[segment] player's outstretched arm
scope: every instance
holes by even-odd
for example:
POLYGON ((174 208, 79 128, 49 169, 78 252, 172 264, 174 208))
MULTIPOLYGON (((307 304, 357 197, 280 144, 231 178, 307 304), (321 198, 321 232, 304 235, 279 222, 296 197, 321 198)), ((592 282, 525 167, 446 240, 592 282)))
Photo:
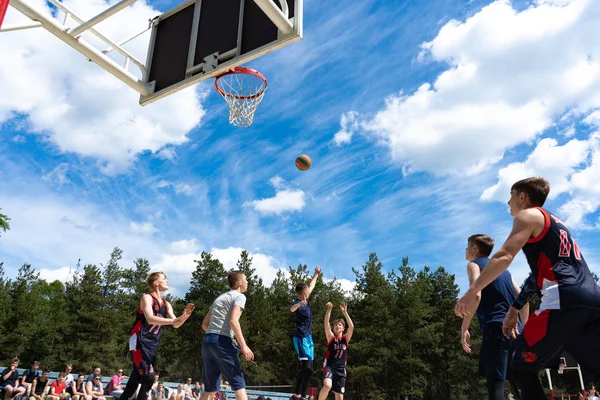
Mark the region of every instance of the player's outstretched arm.
POLYGON ((531 236, 536 226, 537 219, 532 214, 530 209, 519 212, 515 217, 511 233, 506 241, 500 250, 494 254, 480 275, 456 304, 455 309, 456 315, 460 317, 474 313, 477 293, 481 291, 507 269, 514 258, 527 242, 531 236))
POLYGON ((350 317, 347 310, 347 304, 343 302, 340 304, 340 308, 346 321, 348 326, 346 334, 346 340, 348 344, 349 342, 352 337, 354 329, 354 325, 353 322, 350 317))
POLYGON ((172 323, 174 328, 178 328, 184 324, 191 315, 195 307, 193 303, 188 304, 184 310, 184 311, 180 317, 175 317, 171 304, 167 302, 167 317, 170 318, 174 318, 176 322, 172 323))
POLYGON ((147 322, 152 325, 157 325, 161 326, 168 325, 172 325, 176 322, 176 318, 162 317, 153 315, 152 304, 152 296, 149 294, 144 294, 140 302, 140 308, 144 314, 147 322))
POLYGON ((318 264, 315 268, 315 271, 312 279, 308 289, 308 296, 310 296, 315 287, 319 276, 321 272, 321 269, 319 265, 318 264))
POLYGON ((328 343, 334 335, 331 328, 330 323, 330 318, 333 305, 330 301, 326 305, 326 311, 324 319, 324 328, 326 336, 326 339, 328 343))
POLYGON ((294 313, 296 310, 302 306, 306 306, 308 304, 306 300, 302 300, 298 302, 293 304, 290 309, 290 312, 294 313))
POLYGON ((238 342, 241 346, 242 353, 247 361, 250 361, 254 359, 254 355, 250 348, 246 344, 239 321, 242 311, 242 307, 235 305, 232 310, 229 323, 234 335, 238 342))
MULTIPOLYGON (((466 353, 471 353, 471 344, 470 333, 468 330, 470 327, 472 319, 474 314, 467 314, 463 319, 461 327, 461 344, 466 353)), ((470 286, 478 278, 480 274, 480 270, 478 265, 473 262, 469 262, 467 265, 467 273, 470 286)), ((476 305, 477 308, 481 299, 481 291, 477 295, 476 305)))

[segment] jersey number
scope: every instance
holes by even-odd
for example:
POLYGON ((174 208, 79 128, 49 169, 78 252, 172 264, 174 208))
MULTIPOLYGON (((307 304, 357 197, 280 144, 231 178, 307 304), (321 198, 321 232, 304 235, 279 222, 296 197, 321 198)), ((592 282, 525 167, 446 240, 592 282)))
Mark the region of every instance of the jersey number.
MULTIPOLYGON (((571 244, 569 241, 569 236, 567 231, 560 229, 560 240, 559 257, 570 257, 571 249, 571 244)), ((581 260, 581 254, 579 249, 574 239, 572 239, 573 245, 573 249, 576 260, 581 260)))
POLYGON ((335 356, 335 358, 341 358, 343 354, 343 350, 339 349, 341 350, 337 350, 335 356))

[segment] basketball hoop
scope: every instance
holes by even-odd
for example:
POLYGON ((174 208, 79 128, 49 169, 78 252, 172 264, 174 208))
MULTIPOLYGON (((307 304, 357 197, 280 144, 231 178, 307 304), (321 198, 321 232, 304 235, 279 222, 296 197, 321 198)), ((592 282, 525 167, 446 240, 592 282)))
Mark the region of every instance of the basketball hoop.
POLYGON ((223 97, 230 107, 229 122, 235 126, 249 127, 253 121, 254 114, 263 97, 268 85, 267 80, 261 73, 253 69, 238 66, 216 77, 214 85, 217 92, 223 97))

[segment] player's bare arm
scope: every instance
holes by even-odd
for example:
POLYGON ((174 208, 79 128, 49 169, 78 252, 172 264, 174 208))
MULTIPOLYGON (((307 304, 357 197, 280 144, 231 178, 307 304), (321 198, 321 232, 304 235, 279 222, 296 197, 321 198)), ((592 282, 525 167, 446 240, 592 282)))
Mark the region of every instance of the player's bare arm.
POLYGON ((211 316, 211 310, 209 309, 203 320, 202 325, 202 329, 206 332, 207 332, 210 324, 211 316))
POLYGON ((180 317, 176 317, 174 314, 173 309, 170 303, 167 302, 167 318, 172 318, 176 320, 177 321, 173 323, 173 327, 177 329, 178 328, 184 324, 191 315, 195 307, 193 303, 188 304, 184 310, 184 311, 180 317))
POLYGON ((232 310, 229 323, 234 335, 238 342, 241 346, 240 348, 246 360, 250 361, 254 359, 254 355, 250 348, 247 345, 244 338, 239 320, 243 309, 239 306, 234 306, 232 310))
POLYGON ((316 285, 319 274, 320 276, 321 270, 321 269, 319 265, 318 264, 315 268, 315 271, 312 279, 310 284, 308 288, 308 292, 307 296, 309 297, 314 289, 316 285))
POLYGON ((348 326, 346 333, 346 340, 348 344, 349 342, 352 337, 354 329, 354 325, 348 313, 347 306, 346 302, 345 304, 343 301, 340 305, 340 308, 348 326))
MULTIPOLYGON (((471 353, 471 341, 469 329, 474 314, 469 314, 464 317, 461 328, 461 344, 466 353, 471 353)), ((469 285, 472 285, 474 281, 478 278, 480 274, 480 270, 478 265, 472 261, 467 264, 467 274, 469 281, 469 285)), ((481 292, 478 291, 476 301, 476 308, 477 308, 481 299, 481 292)))
POLYGON ((333 304, 329 301, 326 305, 326 311, 324 319, 324 326, 326 337, 327 342, 329 343, 329 342, 334 335, 331 328, 330 321, 331 312, 333 307, 333 304))
POLYGON ((172 325, 177 320, 174 318, 168 318, 153 315, 152 304, 153 302, 151 294, 145 294, 142 298, 140 302, 140 307, 145 316, 146 320, 149 324, 162 326, 167 325, 172 325))
POLYGON ((532 236, 537 236, 543 228, 544 222, 544 218, 541 212, 536 209, 527 209, 519 212, 515 217, 512 230, 508 238, 500 250, 493 255, 480 275, 456 304, 455 309, 456 316, 463 317, 474 312, 476 308, 476 298, 478 293, 493 281, 508 268, 514 258, 532 236))

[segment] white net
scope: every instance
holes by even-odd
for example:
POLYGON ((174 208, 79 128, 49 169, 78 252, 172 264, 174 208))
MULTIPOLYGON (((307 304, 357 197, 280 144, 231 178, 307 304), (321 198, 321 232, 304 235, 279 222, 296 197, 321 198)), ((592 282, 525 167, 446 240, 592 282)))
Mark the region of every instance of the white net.
POLYGON ((253 73, 243 72, 232 72, 217 79, 215 85, 217 90, 227 102, 230 109, 229 118, 229 122, 236 126, 248 127, 252 124, 255 111, 262 100, 267 87, 267 82, 264 78, 253 73))

